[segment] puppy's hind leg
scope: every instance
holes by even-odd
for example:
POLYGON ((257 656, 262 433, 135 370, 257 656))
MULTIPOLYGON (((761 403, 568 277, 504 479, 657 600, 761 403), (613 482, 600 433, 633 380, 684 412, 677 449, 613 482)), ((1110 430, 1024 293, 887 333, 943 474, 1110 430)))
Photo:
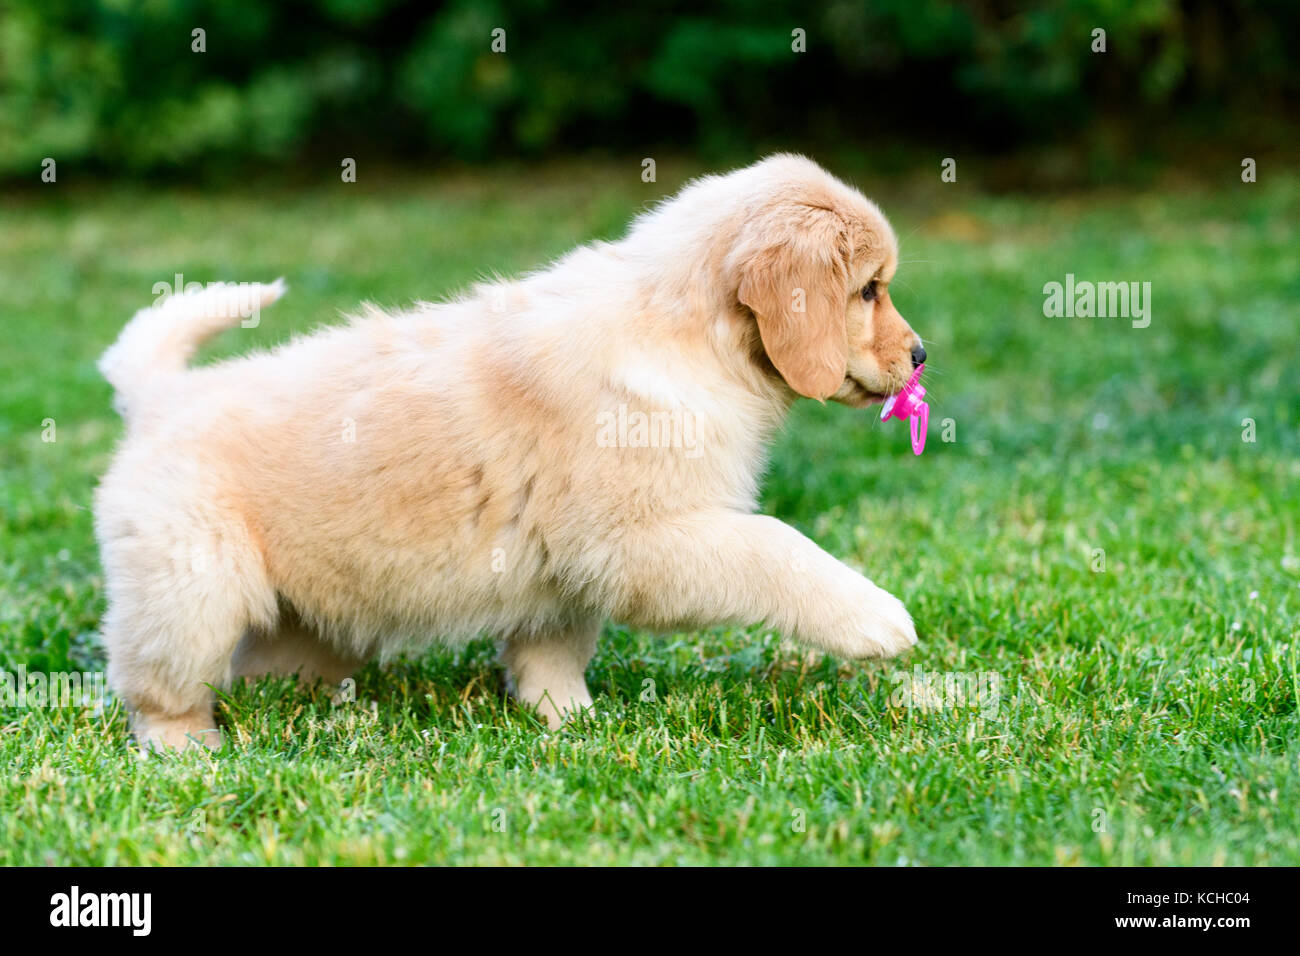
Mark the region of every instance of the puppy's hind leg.
POLYGON ((500 645, 500 660, 505 664, 509 691, 522 703, 537 708, 552 729, 558 729, 567 719, 592 706, 593 701, 585 681, 585 668, 594 654, 601 627, 600 619, 592 618, 540 633, 516 632, 506 637, 500 645))
POLYGON ((98 527, 109 603, 101 631, 108 651, 108 683, 122 696, 132 716, 133 731, 143 746, 183 748, 197 742, 216 749, 221 741, 214 722, 211 687, 228 683, 233 651, 248 626, 270 627, 276 613, 275 592, 267 580, 261 556, 239 524, 223 520, 200 506, 177 511, 135 493, 135 509, 101 507, 98 527))
POLYGON ((297 618, 295 614, 287 611, 274 629, 268 632, 249 628, 233 654, 232 676, 250 678, 264 675, 296 676, 303 685, 319 680, 329 684, 339 684, 364 663, 364 658, 343 652, 330 645, 314 630, 297 618))

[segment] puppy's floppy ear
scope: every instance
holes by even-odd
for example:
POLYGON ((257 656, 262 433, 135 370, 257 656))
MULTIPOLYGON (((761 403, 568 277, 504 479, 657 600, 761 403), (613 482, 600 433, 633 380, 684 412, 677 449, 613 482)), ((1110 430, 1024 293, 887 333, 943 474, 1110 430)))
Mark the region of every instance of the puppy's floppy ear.
POLYGON ((839 389, 847 373, 847 334, 846 330, 848 239, 844 221, 829 208, 784 202, 747 222, 729 260, 738 280, 738 300, 753 311, 766 354, 791 389, 807 397, 823 400, 839 389))

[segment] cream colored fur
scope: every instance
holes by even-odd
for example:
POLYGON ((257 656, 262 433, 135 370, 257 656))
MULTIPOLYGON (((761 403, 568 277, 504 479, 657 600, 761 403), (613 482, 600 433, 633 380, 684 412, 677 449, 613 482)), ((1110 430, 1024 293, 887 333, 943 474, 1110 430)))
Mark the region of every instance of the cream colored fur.
MULTIPOLYGON (((361 661, 424 642, 459 643, 483 634, 499 638, 511 688, 555 725, 592 702, 583 674, 606 618, 654 630, 760 622, 818 649, 846 657, 891 656, 916 642, 912 621, 901 602, 782 522, 754 513, 765 449, 799 393, 862 407, 897 391, 911 372, 909 350, 919 341, 887 298, 897 254, 893 233, 876 206, 805 158, 778 155, 725 176, 702 178, 636 221, 623 240, 581 247, 550 267, 515 281, 480 285, 460 299, 391 315, 376 311, 270 351, 191 370, 184 365, 204 338, 238 322, 232 286, 176 297, 137 315, 101 361, 127 422, 127 436, 96 496, 96 523, 110 602, 103 626, 112 684, 127 700, 139 739, 155 745, 217 744, 210 690, 241 674, 291 673, 337 681, 361 661), (620 408, 690 419, 691 440, 668 447, 610 447, 600 430, 620 408), (860 293, 874 278, 872 302, 860 293)), ((256 289, 255 303, 268 306, 284 291, 279 283, 256 289)))

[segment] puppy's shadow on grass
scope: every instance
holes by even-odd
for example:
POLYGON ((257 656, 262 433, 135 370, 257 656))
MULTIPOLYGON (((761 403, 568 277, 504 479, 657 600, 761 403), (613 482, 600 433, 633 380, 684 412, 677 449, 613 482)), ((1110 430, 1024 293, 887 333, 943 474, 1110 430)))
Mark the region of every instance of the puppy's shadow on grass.
POLYGON ((392 736, 408 732, 422 734, 431 730, 454 732, 468 727, 545 724, 508 699, 494 645, 480 640, 458 650, 438 650, 366 664, 341 685, 317 681, 306 685, 290 677, 265 677, 236 680, 228 690, 218 691, 217 720, 224 733, 238 742, 301 745, 301 741, 339 736, 349 743, 364 735, 392 736))
MULTIPOLYGON (((588 671, 588 683, 595 697, 596 721, 578 720, 566 726, 564 733, 602 735, 597 727, 609 717, 624 731, 676 728, 684 733, 727 739, 753 734, 760 725, 770 737, 792 735, 799 724, 815 717, 853 723, 846 710, 857 707, 875 680, 858 668, 824 655, 802 654, 774 638, 733 633, 658 637, 636 634, 614 627, 606 635, 588 671)), ((546 733, 545 720, 509 698, 493 642, 479 640, 457 650, 439 650, 367 664, 341 686, 321 682, 305 685, 292 678, 267 677, 236 681, 230 689, 218 692, 217 722, 230 743, 297 750, 329 741, 352 752, 360 740, 373 739, 375 748, 410 734, 422 737, 493 729, 504 733, 546 733)))
POLYGON ((751 739, 761 729, 769 741, 793 741, 801 726, 815 719, 855 727, 861 722, 848 711, 861 708, 865 694, 878 694, 883 672, 801 649, 768 633, 756 633, 743 629, 725 629, 670 636, 650 636, 612 627, 587 675, 599 710, 612 704, 621 709, 629 724, 648 732, 668 732, 720 740, 751 739))

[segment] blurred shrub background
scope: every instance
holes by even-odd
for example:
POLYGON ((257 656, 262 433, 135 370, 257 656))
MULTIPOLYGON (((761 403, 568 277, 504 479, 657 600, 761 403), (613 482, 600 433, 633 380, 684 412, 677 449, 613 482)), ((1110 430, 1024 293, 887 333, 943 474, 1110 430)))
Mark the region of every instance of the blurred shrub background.
POLYGON ((946 3, 924 0, 702 0, 690 4, 461 0, 438 5, 402 0, 8 0, 0 9, 0 176, 29 178, 47 156, 114 175, 290 163, 314 152, 427 160, 499 158, 591 149, 689 148, 710 155, 767 147, 847 144, 880 153, 909 142, 997 150, 1055 145, 1083 150, 1082 176, 1111 176, 1115 164, 1154 149, 1189 159, 1217 145, 1206 128, 1261 150, 1284 147, 1295 134, 1294 107, 1300 80, 1288 43, 1300 35, 1300 5, 1292 0, 1096 0, 946 3), (1092 30, 1106 29, 1107 53, 1092 53, 1092 30), (492 30, 505 29, 505 55, 491 51, 492 30), (195 28, 205 30, 206 53, 190 51, 195 28), (794 29, 806 30, 806 53, 792 52, 794 29))

